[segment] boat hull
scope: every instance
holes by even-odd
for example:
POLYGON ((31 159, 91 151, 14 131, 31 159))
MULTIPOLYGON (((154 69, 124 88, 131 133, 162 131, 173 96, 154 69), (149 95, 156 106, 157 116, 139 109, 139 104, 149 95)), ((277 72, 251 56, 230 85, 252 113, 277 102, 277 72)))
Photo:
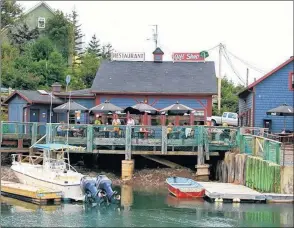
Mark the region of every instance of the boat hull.
POLYGON ((173 195, 178 198, 200 198, 204 197, 205 191, 206 190, 202 188, 196 189, 194 190, 196 191, 186 191, 179 188, 176 188, 170 185, 168 187, 169 192, 173 195))
POLYGON ((80 184, 78 181, 77 183, 61 184, 59 180, 59 182, 55 182, 52 180, 46 180, 39 175, 33 176, 33 172, 25 172, 17 167, 13 167, 14 166, 11 167, 14 172, 20 183, 34 186, 42 188, 47 188, 62 192, 62 198, 65 200, 69 200, 67 199, 78 201, 84 201, 84 195, 80 186, 80 184))

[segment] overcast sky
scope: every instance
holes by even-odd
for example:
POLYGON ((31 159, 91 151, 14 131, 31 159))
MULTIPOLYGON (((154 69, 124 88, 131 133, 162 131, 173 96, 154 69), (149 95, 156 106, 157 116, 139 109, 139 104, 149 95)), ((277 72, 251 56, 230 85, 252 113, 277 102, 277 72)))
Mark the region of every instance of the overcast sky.
MULTIPOLYGON (((155 44, 146 39, 152 37, 152 29, 150 25, 157 24, 159 31, 159 45, 165 53, 164 60, 171 60, 171 52, 198 52, 209 49, 220 43, 224 44, 230 52, 261 70, 268 72, 286 60, 293 55, 293 1, 259 1, 217 2, 207 1, 203 2, 197 1, 179 1, 175 2, 163 1, 152 1, 146 2, 138 1, 120 2, 86 1, 47 1, 46 3, 54 9, 59 9, 68 14, 75 8, 79 14, 82 31, 85 35, 84 40, 87 44, 94 33, 104 43, 110 42, 117 51, 126 52, 145 52, 147 60, 151 60, 155 44)), ((245 81, 246 77, 246 66, 238 60, 231 56, 232 65, 236 67, 237 74, 245 81)), ((236 82, 241 82, 231 69, 224 58, 222 58, 222 75, 225 74, 236 82)), ((215 61, 216 67, 216 73, 218 77, 218 49, 213 49, 208 60, 215 61)), ((249 82, 264 75, 250 68, 249 73, 249 82)), ((27 9, 34 6, 39 1, 23 1, 18 2, 27 9)))

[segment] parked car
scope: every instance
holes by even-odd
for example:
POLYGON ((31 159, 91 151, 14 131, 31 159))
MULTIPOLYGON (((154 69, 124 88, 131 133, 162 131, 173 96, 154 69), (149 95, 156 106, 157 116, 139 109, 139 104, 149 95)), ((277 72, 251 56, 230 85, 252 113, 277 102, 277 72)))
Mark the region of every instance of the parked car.
POLYGON ((226 123, 229 126, 238 126, 238 115, 237 113, 229 112, 224 112, 222 116, 215 116, 207 117, 207 121, 211 121, 211 125, 214 126, 218 126, 224 124, 222 123, 226 123))

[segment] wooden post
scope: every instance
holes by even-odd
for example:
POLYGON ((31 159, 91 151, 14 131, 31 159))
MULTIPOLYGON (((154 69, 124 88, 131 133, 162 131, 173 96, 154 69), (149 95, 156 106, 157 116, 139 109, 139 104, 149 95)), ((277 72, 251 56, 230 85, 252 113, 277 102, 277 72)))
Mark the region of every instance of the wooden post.
POLYGON ((38 123, 34 122, 32 126, 32 134, 31 138, 32 136, 31 140, 31 144, 35 144, 37 142, 38 128, 38 123))
POLYGON ((132 137, 131 139, 132 133, 131 135, 132 130, 131 126, 128 126, 127 124, 126 128, 125 141, 125 160, 131 160, 131 145, 132 137))
POLYGON ((52 133, 52 129, 51 131, 52 127, 52 124, 51 123, 47 123, 46 126, 46 144, 51 143, 52 142, 52 138, 50 136, 52 133))
POLYGON ((167 128, 166 126, 162 126, 162 135, 161 150, 162 154, 167 154, 167 128))
POLYGON ((91 125, 87 125, 87 152, 93 152, 93 126, 91 125))

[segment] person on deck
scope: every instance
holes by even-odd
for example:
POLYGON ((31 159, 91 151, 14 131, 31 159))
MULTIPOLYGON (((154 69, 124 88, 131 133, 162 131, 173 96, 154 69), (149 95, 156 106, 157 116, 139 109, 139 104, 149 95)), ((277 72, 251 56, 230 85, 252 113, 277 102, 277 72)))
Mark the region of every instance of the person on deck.
MULTIPOLYGON (((135 121, 131 115, 127 121, 127 125, 130 126, 135 126, 135 121)), ((131 127, 131 131, 132 133, 131 134, 133 138, 134 133, 134 129, 135 131, 134 127, 131 127)))
POLYGON ((113 132, 114 130, 115 137, 118 137, 119 135, 120 130, 119 125, 121 125, 121 122, 118 118, 117 114, 115 114, 113 120, 112 119, 112 124, 114 127, 113 132))
POLYGON ((171 136, 171 134, 173 130, 174 124, 170 122, 169 123, 167 126, 167 138, 169 139, 171 136))
POLYGON ((64 131, 64 123, 65 122, 61 121, 57 128, 57 136, 65 136, 64 131))
MULTIPOLYGON (((96 115, 96 121, 95 119, 94 125, 102 125, 103 124, 102 119, 102 117, 98 115, 96 115)), ((98 131, 99 133, 100 127, 94 127, 94 129, 97 133, 98 131)))

